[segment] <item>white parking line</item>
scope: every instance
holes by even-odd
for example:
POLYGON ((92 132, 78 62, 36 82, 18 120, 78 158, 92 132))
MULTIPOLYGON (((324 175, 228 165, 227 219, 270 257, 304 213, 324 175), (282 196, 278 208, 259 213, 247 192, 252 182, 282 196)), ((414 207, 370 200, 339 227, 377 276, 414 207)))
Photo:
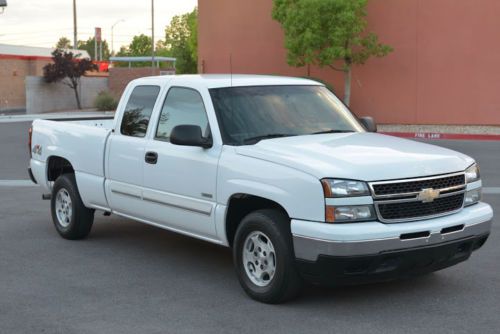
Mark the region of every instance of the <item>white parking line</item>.
POLYGON ((30 180, 0 180, 0 187, 31 187, 38 186, 30 180))
POLYGON ((482 191, 484 195, 485 194, 494 194, 499 195, 500 193, 500 187, 484 187, 482 191))

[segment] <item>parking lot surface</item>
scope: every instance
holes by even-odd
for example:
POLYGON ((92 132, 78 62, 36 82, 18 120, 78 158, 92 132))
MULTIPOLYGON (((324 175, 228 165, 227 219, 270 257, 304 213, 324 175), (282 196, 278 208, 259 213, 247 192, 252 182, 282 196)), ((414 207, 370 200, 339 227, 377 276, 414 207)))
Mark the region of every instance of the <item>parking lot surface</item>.
MULTIPOLYGON (((495 218, 490 240, 466 262, 434 274, 408 280, 351 287, 327 288, 308 286, 299 300, 283 305, 265 305, 250 300, 240 288, 233 268, 230 250, 115 216, 105 217, 97 212, 93 230, 87 240, 67 241, 59 237, 52 225, 48 201, 41 201, 41 191, 36 187, 18 187, 0 186, 0 333, 286 333, 498 333, 500 326, 500 242, 499 219, 495 218)), ((27 123, 0 124, 0 180, 14 180, 27 179, 27 123)), ((480 162, 485 187, 500 187, 500 142, 437 141, 432 143, 470 154, 480 162)), ((500 195, 484 195, 484 200, 492 205, 496 212, 500 212, 500 195)))

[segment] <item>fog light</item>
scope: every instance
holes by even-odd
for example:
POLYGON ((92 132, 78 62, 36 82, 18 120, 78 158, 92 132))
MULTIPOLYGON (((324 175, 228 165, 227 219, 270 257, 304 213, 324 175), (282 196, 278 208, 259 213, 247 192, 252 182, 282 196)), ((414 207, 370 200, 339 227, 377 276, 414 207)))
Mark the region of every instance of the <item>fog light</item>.
POLYGON ((336 223, 355 222, 373 220, 377 219, 372 205, 366 205, 364 206, 341 206, 337 207, 329 206, 326 207, 326 221, 331 223, 336 222, 336 223))
POLYGON ((466 192, 464 202, 464 206, 469 206, 478 203, 481 199, 481 188, 477 188, 479 189, 476 189, 466 192))

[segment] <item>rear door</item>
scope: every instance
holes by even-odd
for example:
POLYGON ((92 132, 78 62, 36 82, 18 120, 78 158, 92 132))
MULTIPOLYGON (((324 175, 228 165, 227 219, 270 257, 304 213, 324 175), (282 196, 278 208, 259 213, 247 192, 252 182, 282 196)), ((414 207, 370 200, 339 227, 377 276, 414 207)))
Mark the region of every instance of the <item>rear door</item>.
MULTIPOLYGON (((218 159, 221 151, 221 145, 214 142, 213 148, 205 149, 198 147, 179 146, 171 144, 169 139, 172 129, 178 125, 196 125, 200 126, 205 137, 211 136, 211 130, 204 101, 200 89, 178 86, 169 88, 158 115, 155 130, 148 141, 145 154, 158 157, 154 160, 144 162, 144 183, 143 196, 145 208, 145 212, 149 219, 167 227, 209 238, 216 236, 215 224, 216 184, 216 179, 218 159)), ((205 92, 208 97, 208 92, 205 88, 205 92)))
POLYGON ((106 177, 106 193, 111 209, 119 213, 135 217, 141 217, 142 192, 144 157, 146 142, 146 135, 149 128, 151 115, 155 107, 161 89, 160 85, 145 85, 139 84, 127 90, 129 96, 121 118, 118 122, 108 142, 106 177))

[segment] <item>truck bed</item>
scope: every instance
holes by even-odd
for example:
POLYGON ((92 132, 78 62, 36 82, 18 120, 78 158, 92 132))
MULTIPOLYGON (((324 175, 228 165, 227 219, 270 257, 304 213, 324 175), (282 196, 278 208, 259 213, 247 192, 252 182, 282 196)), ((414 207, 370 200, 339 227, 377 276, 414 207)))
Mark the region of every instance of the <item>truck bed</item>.
POLYGON ((74 168, 76 177, 84 203, 86 198, 98 198, 100 202, 93 204, 105 205, 103 186, 105 173, 105 155, 107 139, 114 124, 114 119, 88 119, 84 120, 67 120, 63 121, 47 120, 34 120, 32 127, 32 141, 41 147, 40 152, 32 152, 32 171, 36 173, 35 177, 45 189, 50 189, 45 173, 48 164, 53 157, 61 157, 69 161, 74 168), (34 169, 33 164, 42 166, 34 169))

